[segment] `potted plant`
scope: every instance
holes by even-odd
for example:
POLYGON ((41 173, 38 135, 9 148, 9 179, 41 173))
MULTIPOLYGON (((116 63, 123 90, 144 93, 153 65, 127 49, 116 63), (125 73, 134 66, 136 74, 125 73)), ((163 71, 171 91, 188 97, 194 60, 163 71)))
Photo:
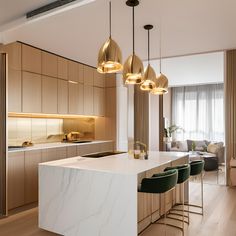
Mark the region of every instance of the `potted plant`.
POLYGON ((183 130, 183 128, 179 126, 175 125, 172 125, 164 129, 165 134, 164 135, 164 142, 171 142, 172 140, 172 134, 178 130, 183 130))

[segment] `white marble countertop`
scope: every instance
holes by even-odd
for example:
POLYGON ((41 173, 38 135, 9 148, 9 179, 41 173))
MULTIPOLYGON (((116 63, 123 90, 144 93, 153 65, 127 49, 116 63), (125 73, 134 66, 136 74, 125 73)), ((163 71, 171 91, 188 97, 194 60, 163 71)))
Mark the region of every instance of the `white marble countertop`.
POLYGON ((155 152, 151 151, 149 154, 149 160, 134 159, 131 155, 127 153, 108 156, 100 158, 76 157, 60 160, 39 164, 42 166, 46 166, 67 168, 84 170, 88 170, 104 172, 122 174, 135 174, 135 175, 160 166, 169 163, 173 161, 184 157, 189 155, 187 153, 179 152, 155 152))
POLYGON ((84 145, 95 144, 103 143, 108 142, 114 142, 111 140, 97 140, 95 141, 83 143, 70 143, 58 142, 50 143, 36 144, 32 146, 23 148, 13 148, 8 150, 8 152, 20 152, 37 150, 53 148, 67 147, 74 146, 84 145))

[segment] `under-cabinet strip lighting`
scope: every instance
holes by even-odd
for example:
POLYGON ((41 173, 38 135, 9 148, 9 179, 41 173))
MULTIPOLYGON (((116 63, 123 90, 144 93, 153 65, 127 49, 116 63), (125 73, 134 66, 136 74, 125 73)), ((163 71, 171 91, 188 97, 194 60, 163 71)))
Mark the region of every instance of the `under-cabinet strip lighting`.
POLYGON ((78 118, 99 118, 99 116, 81 115, 73 115, 55 114, 50 114, 34 113, 21 113, 9 112, 8 115, 8 117, 12 117, 27 118, 46 118, 50 119, 59 118, 63 119, 78 118))

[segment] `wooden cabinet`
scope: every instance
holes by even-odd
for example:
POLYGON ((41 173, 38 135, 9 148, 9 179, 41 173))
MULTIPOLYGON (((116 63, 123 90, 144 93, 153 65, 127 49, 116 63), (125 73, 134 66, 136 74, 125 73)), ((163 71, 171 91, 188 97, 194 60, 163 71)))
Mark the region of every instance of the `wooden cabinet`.
POLYGON ((22 84, 21 75, 21 71, 19 70, 9 69, 8 78, 8 110, 11 112, 21 112, 21 92, 22 84))
POLYGON ((94 113, 93 108, 94 110, 94 97, 93 99, 94 95, 93 86, 85 85, 84 86, 84 114, 87 115, 93 115, 94 113))
POLYGON ((75 114, 73 115, 77 114, 78 110, 79 100, 78 98, 79 94, 78 84, 70 83, 69 84, 69 98, 68 96, 69 104, 69 114, 75 114))
POLYGON ((9 69, 17 70, 21 70, 21 43, 16 42, 5 45, 4 44, 3 51, 6 52, 8 55, 8 65, 9 69))
POLYGON ((94 87, 94 115, 99 116, 105 116, 105 90, 104 88, 94 87))
POLYGON ((67 158, 67 148, 65 147, 62 147, 58 148, 53 148, 43 149, 42 152, 42 162, 46 162, 62 159, 67 158))
POLYGON ((68 80, 70 81, 79 82, 79 63, 72 61, 69 60, 68 63, 68 80))
POLYGON ((93 86, 93 82, 94 70, 93 68, 88 66, 84 66, 84 84, 87 85, 93 86))
POLYGON ((76 157, 77 155, 77 146, 69 146, 71 147, 67 147, 67 158, 76 157))
POLYGON ((24 205, 24 177, 25 179, 24 172, 24 152, 15 152, 13 153, 8 153, 8 209, 11 209, 24 205))
POLYGON ((68 114, 68 82, 64 80, 58 79, 58 113, 61 114, 68 114))
POLYGON ((94 69, 94 86, 99 87, 100 87, 104 88, 105 86, 105 75, 98 72, 96 71, 98 70, 94 69))
POLYGON ((22 111, 26 113, 40 113, 41 111, 41 75, 31 73, 27 72, 23 72, 22 75, 22 111))
POLYGON ((79 83, 78 86, 78 109, 77 114, 82 115, 86 114, 84 112, 84 85, 79 83))
POLYGON ((41 74, 41 70, 42 66, 41 65, 41 50, 27 45, 22 44, 22 70, 36 73, 41 74))
POLYGON ((68 60, 64 58, 60 57, 58 57, 57 60, 58 77, 58 78, 66 80, 68 80, 68 60))
POLYGON ((57 56, 53 54, 43 51, 42 52, 42 74, 45 75, 53 77, 57 77, 58 71, 58 65, 57 56))
POLYGON ((79 65, 79 81, 80 83, 84 83, 84 65, 80 64, 79 65))
POLYGON ((55 114, 58 112, 57 109, 58 105, 57 103, 58 99, 57 96, 58 92, 57 83, 57 79, 50 77, 46 76, 42 76, 42 112, 45 113, 51 114, 55 114))
POLYGON ((37 150, 33 151, 29 151, 25 152, 25 204, 27 204, 35 202, 38 200, 38 165, 41 161, 41 150, 37 150))

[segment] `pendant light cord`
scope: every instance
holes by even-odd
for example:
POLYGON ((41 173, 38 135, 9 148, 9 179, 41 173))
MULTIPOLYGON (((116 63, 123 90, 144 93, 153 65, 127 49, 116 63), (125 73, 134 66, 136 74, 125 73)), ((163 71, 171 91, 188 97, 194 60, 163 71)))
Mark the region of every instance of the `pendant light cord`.
POLYGON ((161 44, 162 40, 161 27, 161 22, 160 24, 160 44, 159 42, 160 50, 160 73, 161 75, 162 67, 162 53, 161 44))
POLYGON ((109 36, 111 39, 111 16, 112 18, 111 13, 112 15, 111 10, 111 1, 109 1, 109 36))
POLYGON ((135 21, 134 14, 134 7, 132 7, 132 14, 133 28, 133 54, 135 54, 135 35, 134 22, 135 21))
POLYGON ((148 30, 148 65, 150 62, 150 30, 148 30))

